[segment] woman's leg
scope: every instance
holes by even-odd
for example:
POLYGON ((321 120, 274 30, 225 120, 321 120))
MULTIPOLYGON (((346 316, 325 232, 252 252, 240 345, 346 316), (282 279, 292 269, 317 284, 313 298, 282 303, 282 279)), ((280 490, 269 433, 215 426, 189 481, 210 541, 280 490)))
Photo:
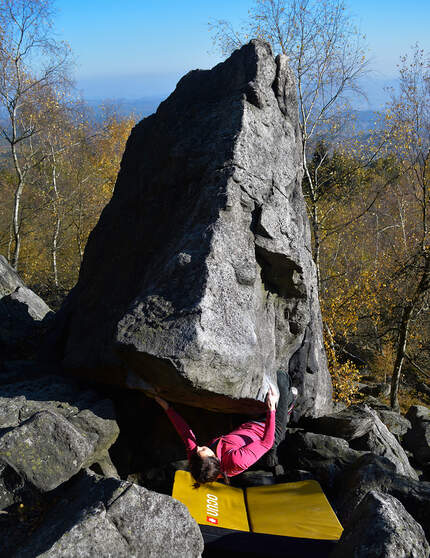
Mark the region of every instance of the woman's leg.
POLYGON ((278 464, 277 455, 277 448, 284 438, 285 437, 286 427, 289 421, 289 409, 294 400, 294 396, 291 390, 291 380, 289 374, 283 370, 278 370, 277 375, 277 382, 280 396, 276 412, 275 433, 275 438, 273 447, 266 455, 266 464, 271 467, 278 464))
POLYGON ((280 396, 276 412, 275 433, 275 438, 274 447, 278 446, 280 442, 284 439, 287 425, 290 417, 289 412, 290 405, 293 403, 294 397, 291 390, 291 379, 287 371, 282 370, 278 370, 277 375, 277 382, 280 396))

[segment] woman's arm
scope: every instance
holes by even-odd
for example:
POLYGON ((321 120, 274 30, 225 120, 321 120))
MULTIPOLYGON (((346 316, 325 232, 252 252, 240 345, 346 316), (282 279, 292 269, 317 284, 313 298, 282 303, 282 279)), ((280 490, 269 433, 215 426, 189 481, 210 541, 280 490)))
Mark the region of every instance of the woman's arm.
POLYGON ((165 411, 171 422, 176 430, 183 441, 185 445, 188 457, 194 451, 197 446, 196 439, 194 434, 188 425, 182 417, 163 399, 157 396, 154 398, 165 411))

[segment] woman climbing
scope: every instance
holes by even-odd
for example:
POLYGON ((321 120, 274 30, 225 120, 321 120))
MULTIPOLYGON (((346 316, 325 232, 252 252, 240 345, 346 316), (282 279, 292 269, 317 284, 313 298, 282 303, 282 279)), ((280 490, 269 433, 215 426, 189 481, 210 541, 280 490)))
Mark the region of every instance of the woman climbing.
POLYGON ((276 465, 276 447, 284 438, 286 426, 297 392, 291 385, 290 377, 285 371, 278 371, 278 383, 279 393, 271 386, 266 397, 267 412, 265 422, 261 420, 252 420, 243 424, 229 434, 215 438, 208 446, 199 446, 194 434, 182 417, 162 398, 155 395, 155 399, 165 411, 173 425, 182 439, 185 445, 192 475, 196 481, 195 486, 221 478, 228 482, 228 477, 237 475, 246 470, 270 450, 268 465, 276 465))

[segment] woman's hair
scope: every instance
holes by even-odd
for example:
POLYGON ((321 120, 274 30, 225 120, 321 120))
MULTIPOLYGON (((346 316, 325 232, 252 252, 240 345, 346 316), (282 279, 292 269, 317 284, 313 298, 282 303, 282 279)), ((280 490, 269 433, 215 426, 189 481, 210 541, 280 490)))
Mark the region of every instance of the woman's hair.
POLYGON ((229 483, 227 475, 221 469, 221 465, 220 460, 216 457, 207 457, 201 458, 197 453, 193 453, 189 459, 190 471, 196 482, 193 484, 194 488, 199 488, 200 484, 214 481, 221 475, 226 483, 229 483))

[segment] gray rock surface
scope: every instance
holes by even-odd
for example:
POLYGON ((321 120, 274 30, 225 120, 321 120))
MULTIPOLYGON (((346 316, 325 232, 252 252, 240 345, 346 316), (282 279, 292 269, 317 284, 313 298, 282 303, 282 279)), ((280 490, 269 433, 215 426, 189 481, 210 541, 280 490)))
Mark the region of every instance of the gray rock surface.
POLYGON ((380 419, 387 427, 390 432, 395 435, 398 440, 402 440, 404 435, 411 427, 411 422, 403 415, 399 412, 392 410, 390 406, 382 402, 378 399, 372 396, 365 397, 364 403, 376 411, 380 419))
POLYGON ((374 415, 369 412, 369 408, 365 405, 352 405, 338 412, 326 415, 313 419, 308 418, 302 423, 305 429, 312 432, 340 438, 349 441, 362 436, 371 428, 374 421, 374 415))
MULTIPOLYGON (((203 541, 199 528, 184 505, 168 496, 151 492, 142 487, 124 481, 102 478, 90 472, 82 472, 78 478, 62 492, 59 501, 48 510, 41 525, 24 541, 13 541, 13 536, 9 538, 9 547, 15 542, 19 548, 12 554, 17 558, 56 558, 60 557, 77 558, 105 557, 118 558, 142 558, 177 557, 188 558, 199 557, 203 550, 203 541)), ((6 554, 0 550, 0 557, 11 556, 6 554)))
POLYGON ((341 412, 306 421, 307 428, 316 432, 345 439, 349 442, 352 448, 360 451, 369 452, 386 457, 395 464, 396 472, 418 480, 418 475, 410 464, 406 453, 395 437, 381 421, 376 411, 364 404, 350 406, 341 412))
POLYGON ((424 406, 411 406, 406 415, 406 417, 411 421, 411 428, 406 434, 403 439, 403 446, 413 453, 414 457, 420 464, 424 465, 430 462, 430 409, 424 406))
MULTIPOLYGON (((108 400, 103 400, 92 390, 84 390, 58 376, 48 376, 34 379, 29 379, 0 386, 0 465, 7 465, 16 472, 23 481, 41 491, 49 491, 68 480, 80 470, 94 463, 99 463, 104 471, 114 474, 107 452, 117 438, 119 432, 112 403, 108 400)), ((1 500, 14 499, 14 490, 7 491, 5 484, 3 488, 4 496, 1 500)))
POLYGON ((383 409, 375 409, 377 413, 381 420, 392 434, 393 434, 398 438, 402 438, 411 427, 411 422, 407 418, 403 416, 399 413, 395 411, 383 409))
POLYGON ((385 410, 391 410, 390 406, 384 403, 383 403, 377 398, 373 396, 367 396, 364 401, 367 405, 376 410, 382 409, 385 410))
POLYGON ((362 436, 351 441, 350 444, 352 448, 361 451, 368 451, 374 454, 386 457, 395 465, 397 473, 410 477, 414 479, 418 479, 418 475, 410 464, 409 459, 405 451, 395 437, 382 422, 379 418, 376 412, 368 408, 368 411, 374 416, 374 421, 368 431, 362 436))
POLYGON ((47 304, 35 293, 30 289, 24 286, 23 287, 19 287, 12 293, 2 298, 3 303, 7 300, 10 306, 13 306, 17 308, 21 308, 23 312, 27 312, 28 316, 34 320, 38 321, 42 321, 51 310, 47 304))
POLYGON ((387 396, 390 394, 390 388, 391 390, 390 384, 382 383, 372 383, 370 384, 359 384, 359 391, 362 395, 367 396, 372 396, 376 397, 387 396))
POLYGON ((430 482, 419 481, 396 473, 394 464, 386 458, 369 453, 362 456, 349 467, 345 469, 343 473, 338 479, 335 494, 335 505, 338 512, 339 518, 343 525, 347 524, 350 520, 354 509, 372 489, 392 496, 398 499, 410 514, 424 529, 427 540, 430 540, 430 482))
POLYGON ((36 293, 26 287, 13 268, 9 265, 4 257, 0 255, 0 361, 7 358, 13 359, 32 356, 38 348, 42 336, 52 316, 51 309, 36 293))
POLYGON ((274 59, 268 44, 255 40, 233 53, 228 60, 209 71, 194 70, 181 79, 174 92, 153 115, 143 120, 133 129, 126 148, 113 197, 90 236, 77 283, 58 315, 52 339, 58 355, 69 370, 106 382, 125 384, 129 371, 158 386, 162 394, 170 400, 221 411, 260 411, 269 380, 274 380, 277 368, 289 369, 301 394, 294 415, 318 416, 331 409, 331 384, 323 348, 321 319, 310 245, 310 231, 301 185, 301 147, 294 79, 285 56, 274 59))
POLYGON ((279 459, 286 471, 292 470, 303 469, 312 473, 314 477, 323 485, 325 490, 332 492, 336 486, 337 481, 347 467, 359 459, 364 453, 351 449, 346 441, 340 438, 307 432, 299 431, 291 433, 287 429, 287 434, 285 440, 279 448, 279 459))
POLYGON ((36 413, 26 422, 0 436, 0 460, 9 465, 23 478, 41 491, 50 491, 76 474, 89 459, 92 453, 89 441, 65 419, 58 414, 48 411, 41 411, 36 413))
POLYGON ((425 537, 423 529, 405 509, 401 503, 394 497, 374 491, 370 491, 352 513, 351 518, 330 558, 428 558, 430 547, 425 537))
POLYGON ((17 273, 7 261, 3 255, 0 255, 0 299, 7 295, 11 294, 15 291, 17 287, 25 287, 25 284, 17 273))
POLYGON ((406 417, 410 420, 412 424, 423 421, 426 422, 430 421, 430 408, 422 405, 412 405, 406 414, 406 417))

